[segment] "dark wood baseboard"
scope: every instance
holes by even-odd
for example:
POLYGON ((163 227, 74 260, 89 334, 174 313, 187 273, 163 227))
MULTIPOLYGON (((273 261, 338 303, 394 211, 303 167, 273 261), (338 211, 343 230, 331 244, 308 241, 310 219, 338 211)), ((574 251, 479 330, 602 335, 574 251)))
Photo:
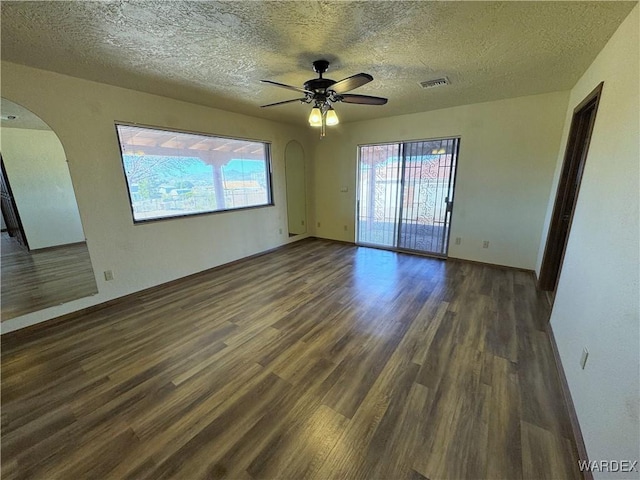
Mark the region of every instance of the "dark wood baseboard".
POLYGON ((467 263, 484 266, 497 268, 510 270, 523 272, 533 274, 535 278, 535 272, 534 270, 517 267, 509 266, 478 261, 460 258, 454 257, 444 257, 445 260, 458 262, 467 263))
POLYGON ((328 241, 352 246, 356 246, 358 245, 354 242, 347 241, 334 239, 323 237, 313 236, 307 237, 309 238, 313 238, 319 240, 328 241))
POLYGON ((88 314, 116 305, 123 305, 129 302, 137 300, 141 296, 167 287, 176 286, 185 281, 204 276, 223 268, 235 265, 244 261, 265 255, 283 249, 290 248, 299 243, 315 237, 309 237, 301 240, 282 245, 245 257, 199 272, 122 296, 94 305, 57 317, 6 333, 2 333, 0 338, 2 347, 28 341, 36 338, 40 338, 61 325, 78 320, 88 314))
MULTIPOLYGON (((537 291, 547 300, 549 307, 549 317, 545 325, 545 331, 547 334, 552 350, 557 373, 567 411, 569 417, 577 455, 580 461, 588 461, 588 457, 583 437, 566 377, 555 338, 550 321, 551 314, 555 298, 551 298, 548 291, 540 289, 539 279, 535 271, 533 272, 537 291)), ((590 470, 582 472, 584 480, 593 480, 593 474, 590 470)))
POLYGON ((39 253, 48 251, 52 251, 58 249, 62 249, 75 246, 79 246, 87 244, 86 243, 86 239, 85 241, 75 242, 67 244, 56 245, 48 247, 45 247, 37 249, 32 249, 31 248, 30 253, 39 253))
MULTIPOLYGON (((569 388, 566 376, 563 368, 558 349, 550 322, 546 323, 546 331, 553 353, 556 370, 558 376, 571 426, 578 457, 580 461, 589 461, 584 440, 577 416, 575 408, 569 388)), ((593 472, 586 470, 582 472, 584 480, 593 480, 593 472)))

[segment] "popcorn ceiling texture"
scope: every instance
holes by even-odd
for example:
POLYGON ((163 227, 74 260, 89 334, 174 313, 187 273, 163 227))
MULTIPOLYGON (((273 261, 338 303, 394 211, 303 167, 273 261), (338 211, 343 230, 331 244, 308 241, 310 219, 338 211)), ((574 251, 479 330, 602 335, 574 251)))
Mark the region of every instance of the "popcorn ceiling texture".
POLYGON ((308 116, 308 107, 294 104, 260 110, 259 105, 295 98, 296 93, 258 83, 263 78, 299 86, 316 75, 311 69, 311 62, 322 57, 332 62, 327 77, 336 80, 362 71, 374 75, 374 81, 353 93, 389 97, 387 106, 338 105, 341 121, 353 121, 416 112, 512 97, 571 89, 636 2, 277 2, 119 1, 103 2, 2 2, 2 60, 256 116, 297 123, 308 116), (418 82, 447 74, 453 85, 428 91, 420 88, 418 82))

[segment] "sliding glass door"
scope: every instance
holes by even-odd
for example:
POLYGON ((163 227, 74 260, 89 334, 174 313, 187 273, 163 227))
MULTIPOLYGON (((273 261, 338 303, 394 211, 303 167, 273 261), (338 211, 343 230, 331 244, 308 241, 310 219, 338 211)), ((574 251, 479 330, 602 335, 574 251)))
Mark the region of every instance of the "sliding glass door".
POLYGON ((359 146, 357 240, 359 244, 414 251, 441 256, 447 256, 456 164, 459 142, 458 137, 435 140, 359 146))

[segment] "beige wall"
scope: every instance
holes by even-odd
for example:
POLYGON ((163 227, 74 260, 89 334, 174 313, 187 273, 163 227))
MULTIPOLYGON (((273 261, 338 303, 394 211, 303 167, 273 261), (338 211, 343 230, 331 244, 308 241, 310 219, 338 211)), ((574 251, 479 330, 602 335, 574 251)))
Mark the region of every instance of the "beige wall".
POLYGON ((307 152, 309 129, 304 125, 297 127, 223 111, 8 63, 2 62, 2 96, 29 109, 42 118, 57 134, 65 149, 99 289, 98 295, 3 322, 1 331, 5 332, 99 303, 269 249, 288 242, 284 168, 284 147, 291 139, 299 140, 307 152), (272 142, 274 206, 270 207, 133 225, 114 125, 114 121, 135 123, 267 141, 272 142), (114 280, 106 283, 102 273, 106 270, 113 270, 114 280))
POLYGON ((350 241, 355 241, 355 213, 357 146, 363 144, 457 136, 461 137, 455 200, 453 211, 451 238, 462 237, 461 245, 450 245, 449 256, 529 269, 535 268, 539 244, 568 98, 568 91, 542 95, 531 96, 348 124, 328 128, 327 136, 317 143, 314 159, 316 186, 316 220, 322 226, 316 228, 316 234, 321 237, 350 241), (484 240, 491 242, 488 249, 481 248, 484 240), (341 187, 347 187, 348 192, 341 192, 341 187))
POLYGON ((16 128, 2 128, 0 134, 3 158, 18 210, 29 246, 32 250, 84 241, 84 236, 64 151, 55 133, 51 131, 16 128))
MULTIPOLYGON (((603 80, 604 84, 551 318, 551 323, 583 433, 590 460, 639 460, 640 371, 639 236, 640 171, 639 44, 639 16, 637 5, 573 89, 566 114, 562 145, 558 157, 553 192, 549 199, 546 225, 543 233, 539 257, 541 261, 558 178, 563 159, 573 109, 603 80), (579 362, 584 346, 590 352, 585 370, 581 369, 579 362)), ((595 474, 595 478, 640 478, 637 472, 633 474, 595 474)))

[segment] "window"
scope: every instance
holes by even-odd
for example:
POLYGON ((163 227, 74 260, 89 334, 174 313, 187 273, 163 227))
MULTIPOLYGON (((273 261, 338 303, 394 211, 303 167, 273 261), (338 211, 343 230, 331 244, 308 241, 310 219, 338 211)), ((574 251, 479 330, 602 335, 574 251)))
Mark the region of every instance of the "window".
POLYGON ((235 139, 117 124, 116 126, 133 215, 134 223, 173 217, 272 205, 270 166, 270 144, 263 142, 235 139))

